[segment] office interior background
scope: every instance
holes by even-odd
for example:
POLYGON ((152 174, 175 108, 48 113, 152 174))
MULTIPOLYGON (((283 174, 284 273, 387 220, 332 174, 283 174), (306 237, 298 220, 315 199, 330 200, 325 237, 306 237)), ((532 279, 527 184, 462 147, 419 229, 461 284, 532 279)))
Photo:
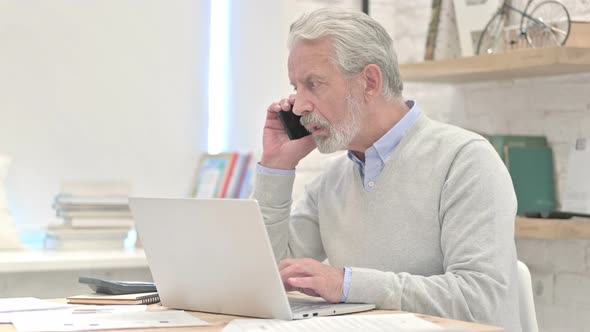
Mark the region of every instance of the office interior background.
MULTIPOLYGON (((266 109, 270 103, 292 93, 287 76, 287 32, 302 1, 257 0, 253 1, 159 0, 37 0, 0 0, 0 155, 9 156, 12 161, 6 171, 4 186, 8 210, 26 246, 35 247, 40 233, 55 217, 52 202, 63 181, 123 180, 132 183, 133 195, 180 197, 189 195, 201 153, 231 151, 259 151, 266 109)), ((415 100, 430 117, 478 132, 511 135, 545 135, 553 151, 558 201, 564 194, 569 154, 576 139, 590 136, 590 71, 571 74, 447 83, 405 82, 404 96, 415 100)), ((517 239, 518 256, 531 268, 537 316, 541 331, 590 331, 590 241, 586 239, 517 239)), ((58 290, 84 290, 75 285, 77 276, 86 273, 115 278, 150 278, 145 264, 111 266, 86 264, 52 266, 50 262, 37 269, 13 267, 23 262, 11 260, 12 252, 0 252, 0 296, 68 296, 58 290)), ((395 14, 383 23, 393 30, 392 37, 402 63, 421 62, 432 1, 392 1, 374 1, 389 6, 395 14)), ((590 21, 590 3, 586 0, 561 0, 571 10, 572 20, 590 21)), ((317 6, 332 5, 346 1, 318 1, 317 6)))

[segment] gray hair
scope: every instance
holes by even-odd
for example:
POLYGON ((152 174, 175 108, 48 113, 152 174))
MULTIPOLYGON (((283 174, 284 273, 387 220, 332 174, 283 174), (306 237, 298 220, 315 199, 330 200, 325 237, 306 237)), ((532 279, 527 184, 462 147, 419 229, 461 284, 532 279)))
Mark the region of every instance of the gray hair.
POLYGON ((288 42, 289 49, 293 48, 298 41, 311 41, 328 37, 332 37, 335 53, 335 62, 346 75, 350 77, 360 73, 369 64, 375 64, 381 69, 383 77, 383 89, 382 94, 390 101, 402 95, 403 85, 400 76, 398 62, 391 37, 379 23, 364 13, 350 9, 334 8, 322 8, 301 16, 291 25, 288 42))

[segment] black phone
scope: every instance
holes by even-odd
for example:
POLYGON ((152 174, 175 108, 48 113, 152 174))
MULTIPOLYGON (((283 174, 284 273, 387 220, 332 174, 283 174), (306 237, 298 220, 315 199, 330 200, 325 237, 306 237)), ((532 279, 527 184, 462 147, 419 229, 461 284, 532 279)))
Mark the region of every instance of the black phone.
POLYGON ((280 119, 283 124, 290 139, 294 140, 302 138, 311 134, 300 122, 301 116, 296 115, 291 111, 279 111, 278 114, 280 119))

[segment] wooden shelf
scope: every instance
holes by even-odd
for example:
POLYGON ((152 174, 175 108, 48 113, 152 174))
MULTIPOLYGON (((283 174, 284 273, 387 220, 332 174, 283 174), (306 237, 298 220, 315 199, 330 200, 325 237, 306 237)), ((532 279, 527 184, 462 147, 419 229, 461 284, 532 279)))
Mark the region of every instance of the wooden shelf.
POLYGON ((590 219, 540 219, 516 217, 515 238, 528 239, 563 240, 573 240, 586 239, 590 240, 590 219))
POLYGON ((402 80, 420 82, 459 83, 492 80, 501 80, 540 76, 544 76, 586 72, 590 72, 590 48, 554 47, 549 48, 519 49, 500 54, 477 56, 435 61, 430 61, 414 64, 405 64, 400 66, 402 80))

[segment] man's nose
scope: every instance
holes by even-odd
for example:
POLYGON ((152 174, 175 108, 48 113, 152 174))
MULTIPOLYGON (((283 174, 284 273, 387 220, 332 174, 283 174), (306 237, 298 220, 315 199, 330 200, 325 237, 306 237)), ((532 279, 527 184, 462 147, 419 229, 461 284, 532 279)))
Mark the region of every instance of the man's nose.
POLYGON ((295 102, 292 108, 293 113, 300 116, 305 115, 303 114, 308 113, 312 111, 311 103, 303 99, 298 97, 295 101, 295 102))

